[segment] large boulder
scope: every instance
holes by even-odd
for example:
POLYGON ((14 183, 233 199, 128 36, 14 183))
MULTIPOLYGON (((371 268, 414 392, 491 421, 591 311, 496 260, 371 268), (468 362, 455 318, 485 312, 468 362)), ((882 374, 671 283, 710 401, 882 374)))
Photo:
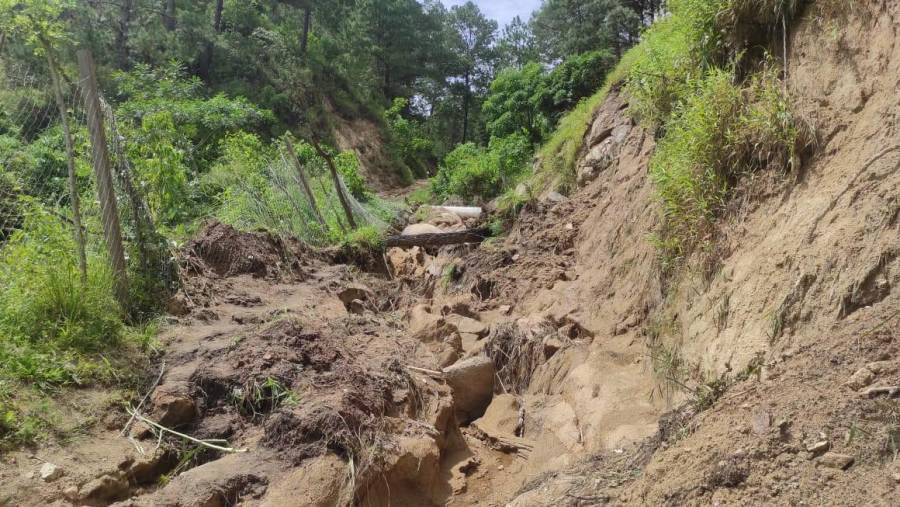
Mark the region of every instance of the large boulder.
POLYGON ((434 225, 426 223, 420 223, 416 224, 412 224, 407 226, 401 233, 402 236, 407 236, 425 234, 435 234, 443 232, 441 229, 434 225))
POLYGON ((470 421, 483 415, 493 396, 493 386, 495 369, 492 360, 485 356, 479 356, 460 361, 448 367, 443 370, 445 380, 452 389, 454 402, 458 417, 461 421, 470 421))

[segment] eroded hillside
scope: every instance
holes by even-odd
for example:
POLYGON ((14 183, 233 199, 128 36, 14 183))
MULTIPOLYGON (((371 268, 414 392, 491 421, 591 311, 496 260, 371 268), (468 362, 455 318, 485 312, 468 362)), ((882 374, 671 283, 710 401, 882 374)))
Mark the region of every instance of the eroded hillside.
MULTIPOLYGON (((142 401, 128 412, 105 405, 102 428, 70 444, 14 453, 5 459, 0 496, 13 505, 574 505, 893 505, 900 494, 900 291, 900 3, 892 0, 831 13, 808 9, 787 38, 786 92, 816 138, 792 170, 741 173, 708 239, 714 248, 696 250, 671 270, 652 235, 664 224, 650 165, 658 146, 656 133, 634 119, 627 89, 615 84, 593 115, 577 158, 575 186, 567 197, 550 191, 527 203, 515 217, 509 234, 475 245, 359 251, 317 250, 263 233, 244 233, 211 221, 177 255, 186 283, 169 305, 171 315, 160 336, 161 357, 142 401)), ((474 229, 479 220, 425 208, 415 216, 429 232, 474 229)))

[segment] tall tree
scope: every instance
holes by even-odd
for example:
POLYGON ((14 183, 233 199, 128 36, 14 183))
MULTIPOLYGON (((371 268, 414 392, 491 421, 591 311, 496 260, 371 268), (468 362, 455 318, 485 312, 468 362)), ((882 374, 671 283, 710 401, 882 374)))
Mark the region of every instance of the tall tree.
POLYGON ((513 67, 520 68, 531 62, 537 62, 541 59, 531 27, 517 15, 504 28, 498 41, 497 48, 500 68, 513 67))
POLYGON ((551 62, 559 61, 570 55, 601 49, 608 49, 619 56, 637 40, 641 26, 641 17, 628 0, 546 0, 532 18, 531 25, 545 59, 551 62))
POLYGON ((496 22, 487 18, 471 0, 464 4, 451 8, 449 20, 456 33, 455 48, 462 88, 462 129, 461 140, 464 144, 469 140, 470 114, 472 107, 473 97, 482 98, 493 76, 493 69, 496 58, 496 53, 493 46, 498 26, 496 22))

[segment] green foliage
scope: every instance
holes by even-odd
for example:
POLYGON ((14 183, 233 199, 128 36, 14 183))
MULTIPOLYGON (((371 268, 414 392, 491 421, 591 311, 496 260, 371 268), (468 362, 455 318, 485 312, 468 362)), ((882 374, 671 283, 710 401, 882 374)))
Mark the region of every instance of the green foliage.
POLYGON ((666 227, 664 235, 677 240, 673 254, 679 257, 709 233, 708 229, 715 214, 723 205, 729 179, 727 142, 734 120, 739 112, 742 98, 740 89, 732 84, 733 73, 716 69, 698 85, 698 91, 675 109, 673 120, 667 125, 666 136, 660 140, 650 166, 650 173, 662 203, 666 227))
POLYGON ((384 241, 384 232, 378 228, 373 226, 364 226, 348 233, 342 241, 343 246, 358 251, 379 251, 383 249, 384 241))
POLYGON ((655 24, 645 32, 640 45, 635 48, 636 53, 629 74, 626 90, 631 100, 630 109, 645 125, 652 126, 663 125, 679 103, 692 93, 695 83, 702 80, 706 71, 712 67, 723 63, 725 46, 716 23, 716 16, 726 5, 728 0, 670 0, 668 5, 671 15, 655 24))
POLYGON ((487 148, 479 147, 471 143, 461 145, 448 155, 432 183, 432 192, 437 196, 443 198, 454 196, 470 201, 486 200, 498 195, 521 175, 531 158, 532 146, 524 134, 518 133, 506 137, 493 139, 487 148))
POLYGON ((556 125, 563 114, 577 105, 583 98, 588 97, 601 88, 607 75, 611 70, 616 61, 615 57, 607 50, 596 50, 567 57, 548 74, 537 91, 536 101, 544 115, 548 118, 551 125, 556 125))
POLYGON ((619 55, 637 40, 643 20, 650 17, 659 10, 662 2, 658 1, 590 0, 545 0, 538 11, 534 13, 531 24, 538 44, 549 61, 562 59, 570 55, 596 50, 606 50, 619 55))
POLYGON ((524 131, 533 142, 540 142, 544 137, 547 127, 547 120, 537 104, 544 84, 544 69, 537 63, 532 62, 519 69, 510 67, 499 73, 491 84, 489 94, 484 102, 482 111, 486 122, 488 133, 493 137, 502 137, 524 131))
POLYGON ((606 77, 604 85, 591 96, 582 100, 570 111, 561 118, 556 128, 538 152, 539 164, 534 183, 536 187, 544 187, 554 185, 564 190, 575 183, 575 165, 594 112, 606 98, 611 88, 624 80, 636 56, 637 48, 632 48, 606 77))
POLYGON ((420 122, 414 119, 406 118, 403 113, 408 108, 409 102, 406 98, 395 98, 390 108, 386 110, 385 117, 391 136, 391 145, 399 159, 403 161, 413 171, 416 176, 422 177, 427 175, 430 162, 434 155, 434 142, 428 136, 420 122))
POLYGON ((333 158, 344 183, 352 196, 359 200, 366 201, 372 196, 359 170, 360 166, 359 161, 355 153, 351 151, 346 151, 340 153, 333 158))
POLYGON ((723 28, 732 23, 745 23, 758 18, 770 23, 796 9, 787 2, 772 2, 773 13, 753 13, 742 0, 679 0, 670 3, 672 15, 651 28, 640 45, 636 47, 626 87, 632 110, 648 127, 659 127, 663 134, 651 161, 650 170, 662 207, 665 220, 662 230, 654 238, 666 269, 670 269, 698 247, 708 246, 712 238, 714 220, 724 208, 730 189, 739 177, 755 169, 772 169, 784 171, 799 165, 799 151, 813 141, 810 130, 795 117, 770 58, 758 55, 757 70, 741 83, 736 74, 743 54, 739 52, 729 65, 725 63, 729 49, 744 43, 723 28))
MULTIPOLYGON (((20 347, 30 348, 52 356, 70 350, 82 352, 96 352, 117 344, 122 332, 121 311, 112 296, 112 281, 104 259, 99 255, 91 255, 87 282, 82 284, 74 255, 75 250, 70 231, 63 227, 59 220, 36 205, 30 205, 24 227, 13 234, 0 253, 0 282, 3 286, 0 302, 0 332, 6 337, 4 354, 13 354, 20 347)), ((17 378, 34 378, 62 382, 74 380, 65 376, 65 372, 41 373, 45 367, 53 368, 53 360, 44 365, 23 363, 13 357, 3 362, 5 371, 14 371, 17 378)))

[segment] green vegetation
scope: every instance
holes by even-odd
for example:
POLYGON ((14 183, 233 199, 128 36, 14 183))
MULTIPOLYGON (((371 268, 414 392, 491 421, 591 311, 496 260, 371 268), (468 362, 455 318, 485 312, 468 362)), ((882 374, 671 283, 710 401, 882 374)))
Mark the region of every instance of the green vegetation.
POLYGON ((733 57, 729 49, 743 48, 748 42, 740 39, 742 33, 733 28, 751 21, 775 21, 791 14, 796 7, 793 2, 768 2, 765 20, 756 19, 761 15, 741 0, 721 0, 714 2, 695 0, 679 0, 668 3, 673 15, 651 27, 635 51, 626 86, 632 112, 646 127, 659 129, 662 134, 651 162, 651 176, 656 186, 665 219, 663 227, 655 238, 666 271, 673 269, 693 250, 711 248, 714 221, 724 208, 731 189, 740 177, 756 169, 786 171, 797 165, 801 149, 812 141, 809 131, 793 114, 771 57, 762 54, 762 68, 739 80, 735 69, 749 65, 747 52, 733 57))

